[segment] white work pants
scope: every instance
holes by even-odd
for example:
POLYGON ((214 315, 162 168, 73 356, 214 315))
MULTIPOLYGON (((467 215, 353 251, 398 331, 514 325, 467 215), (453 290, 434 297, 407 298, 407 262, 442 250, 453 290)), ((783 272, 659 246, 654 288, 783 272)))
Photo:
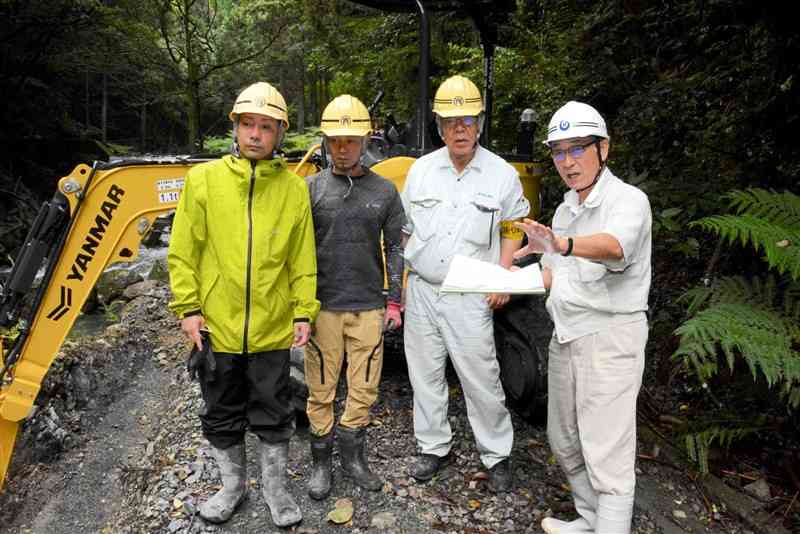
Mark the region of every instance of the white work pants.
POLYGON ((648 334, 647 320, 617 326, 561 344, 554 335, 549 346, 548 383, 548 436, 553 453, 568 477, 586 469, 593 489, 599 495, 633 496, 635 491, 636 428, 636 403, 642 380, 644 364, 644 352, 648 334))
POLYGON ((513 429, 510 415, 505 405, 505 397, 500 381, 494 341, 492 311, 481 294, 439 294, 438 287, 430 284, 412 273, 408 281, 404 328, 404 343, 409 375, 414 395, 413 419, 415 436, 422 453, 443 456, 451 449, 452 430, 448 420, 448 387, 445 375, 448 354, 459 378, 465 399, 468 417, 482 462, 488 468, 509 456, 513 442, 513 429))

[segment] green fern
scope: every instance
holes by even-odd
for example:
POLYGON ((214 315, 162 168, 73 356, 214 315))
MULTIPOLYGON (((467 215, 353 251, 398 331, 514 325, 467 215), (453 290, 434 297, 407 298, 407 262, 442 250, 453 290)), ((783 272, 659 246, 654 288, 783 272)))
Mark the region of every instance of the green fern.
POLYGON ((736 424, 734 428, 725 428, 716 424, 712 425, 700 431, 690 431, 684 435, 684 444, 688 455, 691 460, 698 464, 700 472, 705 474, 709 472, 708 457, 710 448, 715 444, 727 450, 732 444, 745 438, 759 433, 767 428, 760 419, 752 422, 744 423, 732 421, 728 424, 736 424))
MULTIPOLYGON (((732 372, 738 359, 745 362, 754 380, 763 377, 769 385, 777 388, 785 401, 792 409, 800 406, 800 311, 800 197, 789 192, 778 193, 761 189, 749 189, 745 191, 733 191, 725 196, 735 214, 706 217, 690 224, 712 231, 731 244, 737 243, 764 252, 764 261, 773 273, 748 280, 740 276, 719 278, 710 286, 700 286, 686 292, 680 299, 687 304, 688 319, 674 332, 680 337, 679 347, 673 355, 694 370, 700 380, 707 381, 718 373, 722 360, 732 372)), ((715 436, 709 435, 698 438, 687 437, 686 446, 702 457, 704 443, 715 436)))
POLYGON ((782 274, 789 273, 794 280, 800 279, 800 197, 789 192, 781 193, 772 192, 761 189, 749 189, 745 191, 734 191, 725 195, 736 215, 715 215, 692 222, 689 226, 697 226, 717 234, 724 240, 731 244, 738 241, 744 246, 750 245, 757 251, 763 251, 768 265, 782 274))
POLYGON ((684 360, 693 367, 701 380, 706 381, 718 372, 718 354, 723 355, 730 370, 734 369, 736 360, 741 357, 747 364, 754 379, 762 374, 770 386, 783 381, 789 385, 788 394, 793 387, 800 387, 800 354, 793 348, 799 340, 797 322, 783 313, 783 306, 773 306, 770 302, 774 289, 774 282, 748 284, 742 277, 722 278, 713 288, 690 291, 684 296, 691 299, 694 294, 702 294, 706 306, 674 331, 680 336, 680 344, 673 356, 684 360))

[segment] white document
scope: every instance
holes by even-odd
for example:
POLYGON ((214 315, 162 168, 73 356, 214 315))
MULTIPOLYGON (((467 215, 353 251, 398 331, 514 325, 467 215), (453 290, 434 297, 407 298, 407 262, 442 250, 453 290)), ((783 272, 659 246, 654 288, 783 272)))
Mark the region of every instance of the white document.
POLYGON ((544 294, 545 290, 539 264, 535 263, 519 270, 512 272, 499 265, 456 254, 451 262, 445 279, 441 287, 441 292, 452 293, 496 293, 519 294, 544 294))

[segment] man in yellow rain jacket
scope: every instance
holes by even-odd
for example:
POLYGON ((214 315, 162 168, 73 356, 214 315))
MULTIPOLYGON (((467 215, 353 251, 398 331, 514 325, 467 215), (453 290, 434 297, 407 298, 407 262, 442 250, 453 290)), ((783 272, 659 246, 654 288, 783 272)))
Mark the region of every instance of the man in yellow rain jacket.
POLYGON ((305 345, 309 336, 309 325, 318 312, 314 234, 307 187, 303 179, 288 171, 285 160, 273 155, 288 125, 286 105, 278 90, 262 81, 243 90, 230 113, 234 131, 233 154, 193 167, 187 175, 173 225, 168 256, 171 286, 174 298, 169 307, 181 319, 181 328, 193 342, 198 352, 210 348, 209 356, 201 358, 198 371, 205 408, 200 417, 204 434, 210 443, 221 474, 223 488, 198 508, 202 518, 215 523, 226 521, 245 497, 247 487, 244 436, 248 428, 259 437, 263 495, 276 525, 289 526, 302 520, 300 509, 285 485, 289 440, 294 430, 294 414, 290 403, 289 374, 289 347, 305 345))

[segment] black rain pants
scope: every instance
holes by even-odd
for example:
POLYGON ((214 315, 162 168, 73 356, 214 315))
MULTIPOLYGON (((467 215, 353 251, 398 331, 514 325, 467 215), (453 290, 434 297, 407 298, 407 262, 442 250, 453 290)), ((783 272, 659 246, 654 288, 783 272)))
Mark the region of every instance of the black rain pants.
POLYGON ((215 448, 224 449, 242 442, 247 428, 268 443, 288 441, 294 432, 295 424, 289 379, 289 349, 246 354, 214 353, 216 364, 213 380, 209 381, 205 375, 207 371, 202 366, 199 370, 202 396, 205 403, 205 409, 200 415, 204 435, 215 448))

